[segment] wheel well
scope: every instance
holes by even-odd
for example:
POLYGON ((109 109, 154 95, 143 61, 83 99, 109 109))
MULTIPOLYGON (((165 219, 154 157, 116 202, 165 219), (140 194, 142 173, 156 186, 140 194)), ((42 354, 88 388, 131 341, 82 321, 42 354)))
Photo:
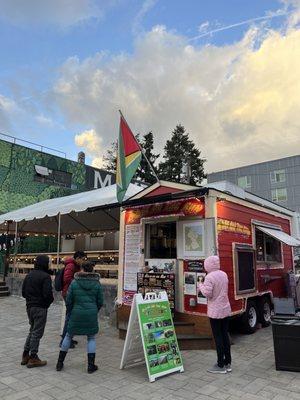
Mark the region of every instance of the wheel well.
POLYGON ((256 305, 257 306, 258 306, 261 300, 265 298, 267 298, 269 301, 272 309, 273 307, 273 297, 271 293, 266 293, 260 296, 256 296, 245 298, 245 309, 244 313, 246 311, 248 303, 248 301, 254 301, 256 305))

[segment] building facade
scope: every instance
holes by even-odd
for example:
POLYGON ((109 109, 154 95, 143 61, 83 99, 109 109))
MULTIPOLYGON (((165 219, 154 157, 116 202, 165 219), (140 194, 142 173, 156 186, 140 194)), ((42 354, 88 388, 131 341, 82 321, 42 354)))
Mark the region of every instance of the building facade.
POLYGON ((44 152, 43 149, 39 150, 17 144, 15 138, 12 142, 0 139, 0 213, 4 213, 47 199, 73 194, 80 192, 103 187, 115 183, 115 175, 106 171, 86 165, 82 162, 75 161, 44 152))
POLYGON ((225 180, 238 185, 247 191, 272 201, 295 211, 300 212, 300 155, 289 157, 236 168, 208 174, 208 183, 225 180))

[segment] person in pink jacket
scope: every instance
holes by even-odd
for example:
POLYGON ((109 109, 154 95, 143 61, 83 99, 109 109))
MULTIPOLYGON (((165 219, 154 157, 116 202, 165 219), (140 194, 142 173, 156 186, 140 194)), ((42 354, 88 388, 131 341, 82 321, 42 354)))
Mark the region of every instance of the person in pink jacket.
POLYGON ((226 273, 220 270, 220 261, 218 256, 210 256, 205 260, 204 265, 207 274, 198 287, 201 292, 207 299, 207 314, 210 320, 212 331, 216 345, 217 355, 217 363, 207 372, 216 373, 223 373, 231 372, 231 360, 230 341, 228 333, 229 319, 231 312, 231 308, 228 297, 228 278, 226 273))

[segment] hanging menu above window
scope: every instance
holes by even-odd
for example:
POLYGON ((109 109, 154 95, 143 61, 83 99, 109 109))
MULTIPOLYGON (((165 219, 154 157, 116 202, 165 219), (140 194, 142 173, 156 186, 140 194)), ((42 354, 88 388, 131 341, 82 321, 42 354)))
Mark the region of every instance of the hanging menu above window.
POLYGON ((124 290, 133 291, 137 291, 137 273, 139 272, 140 262, 140 250, 141 232, 139 223, 132 225, 127 225, 125 235, 125 254, 124 277, 124 290))

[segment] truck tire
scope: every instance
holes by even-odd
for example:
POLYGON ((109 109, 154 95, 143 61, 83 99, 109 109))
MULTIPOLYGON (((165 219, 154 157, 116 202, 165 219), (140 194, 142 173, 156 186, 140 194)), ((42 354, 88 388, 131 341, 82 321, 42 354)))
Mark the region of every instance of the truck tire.
POLYGON ((267 327, 270 325, 271 321, 271 304, 270 300, 267 296, 263 296, 263 297, 259 299, 258 304, 258 319, 262 326, 263 327, 267 327))
POLYGON ((241 327, 243 332, 247 334, 252 334, 256 331, 257 327, 258 319, 258 314, 257 307, 255 301, 251 300, 248 300, 247 305, 246 311, 244 313, 241 318, 241 327))

